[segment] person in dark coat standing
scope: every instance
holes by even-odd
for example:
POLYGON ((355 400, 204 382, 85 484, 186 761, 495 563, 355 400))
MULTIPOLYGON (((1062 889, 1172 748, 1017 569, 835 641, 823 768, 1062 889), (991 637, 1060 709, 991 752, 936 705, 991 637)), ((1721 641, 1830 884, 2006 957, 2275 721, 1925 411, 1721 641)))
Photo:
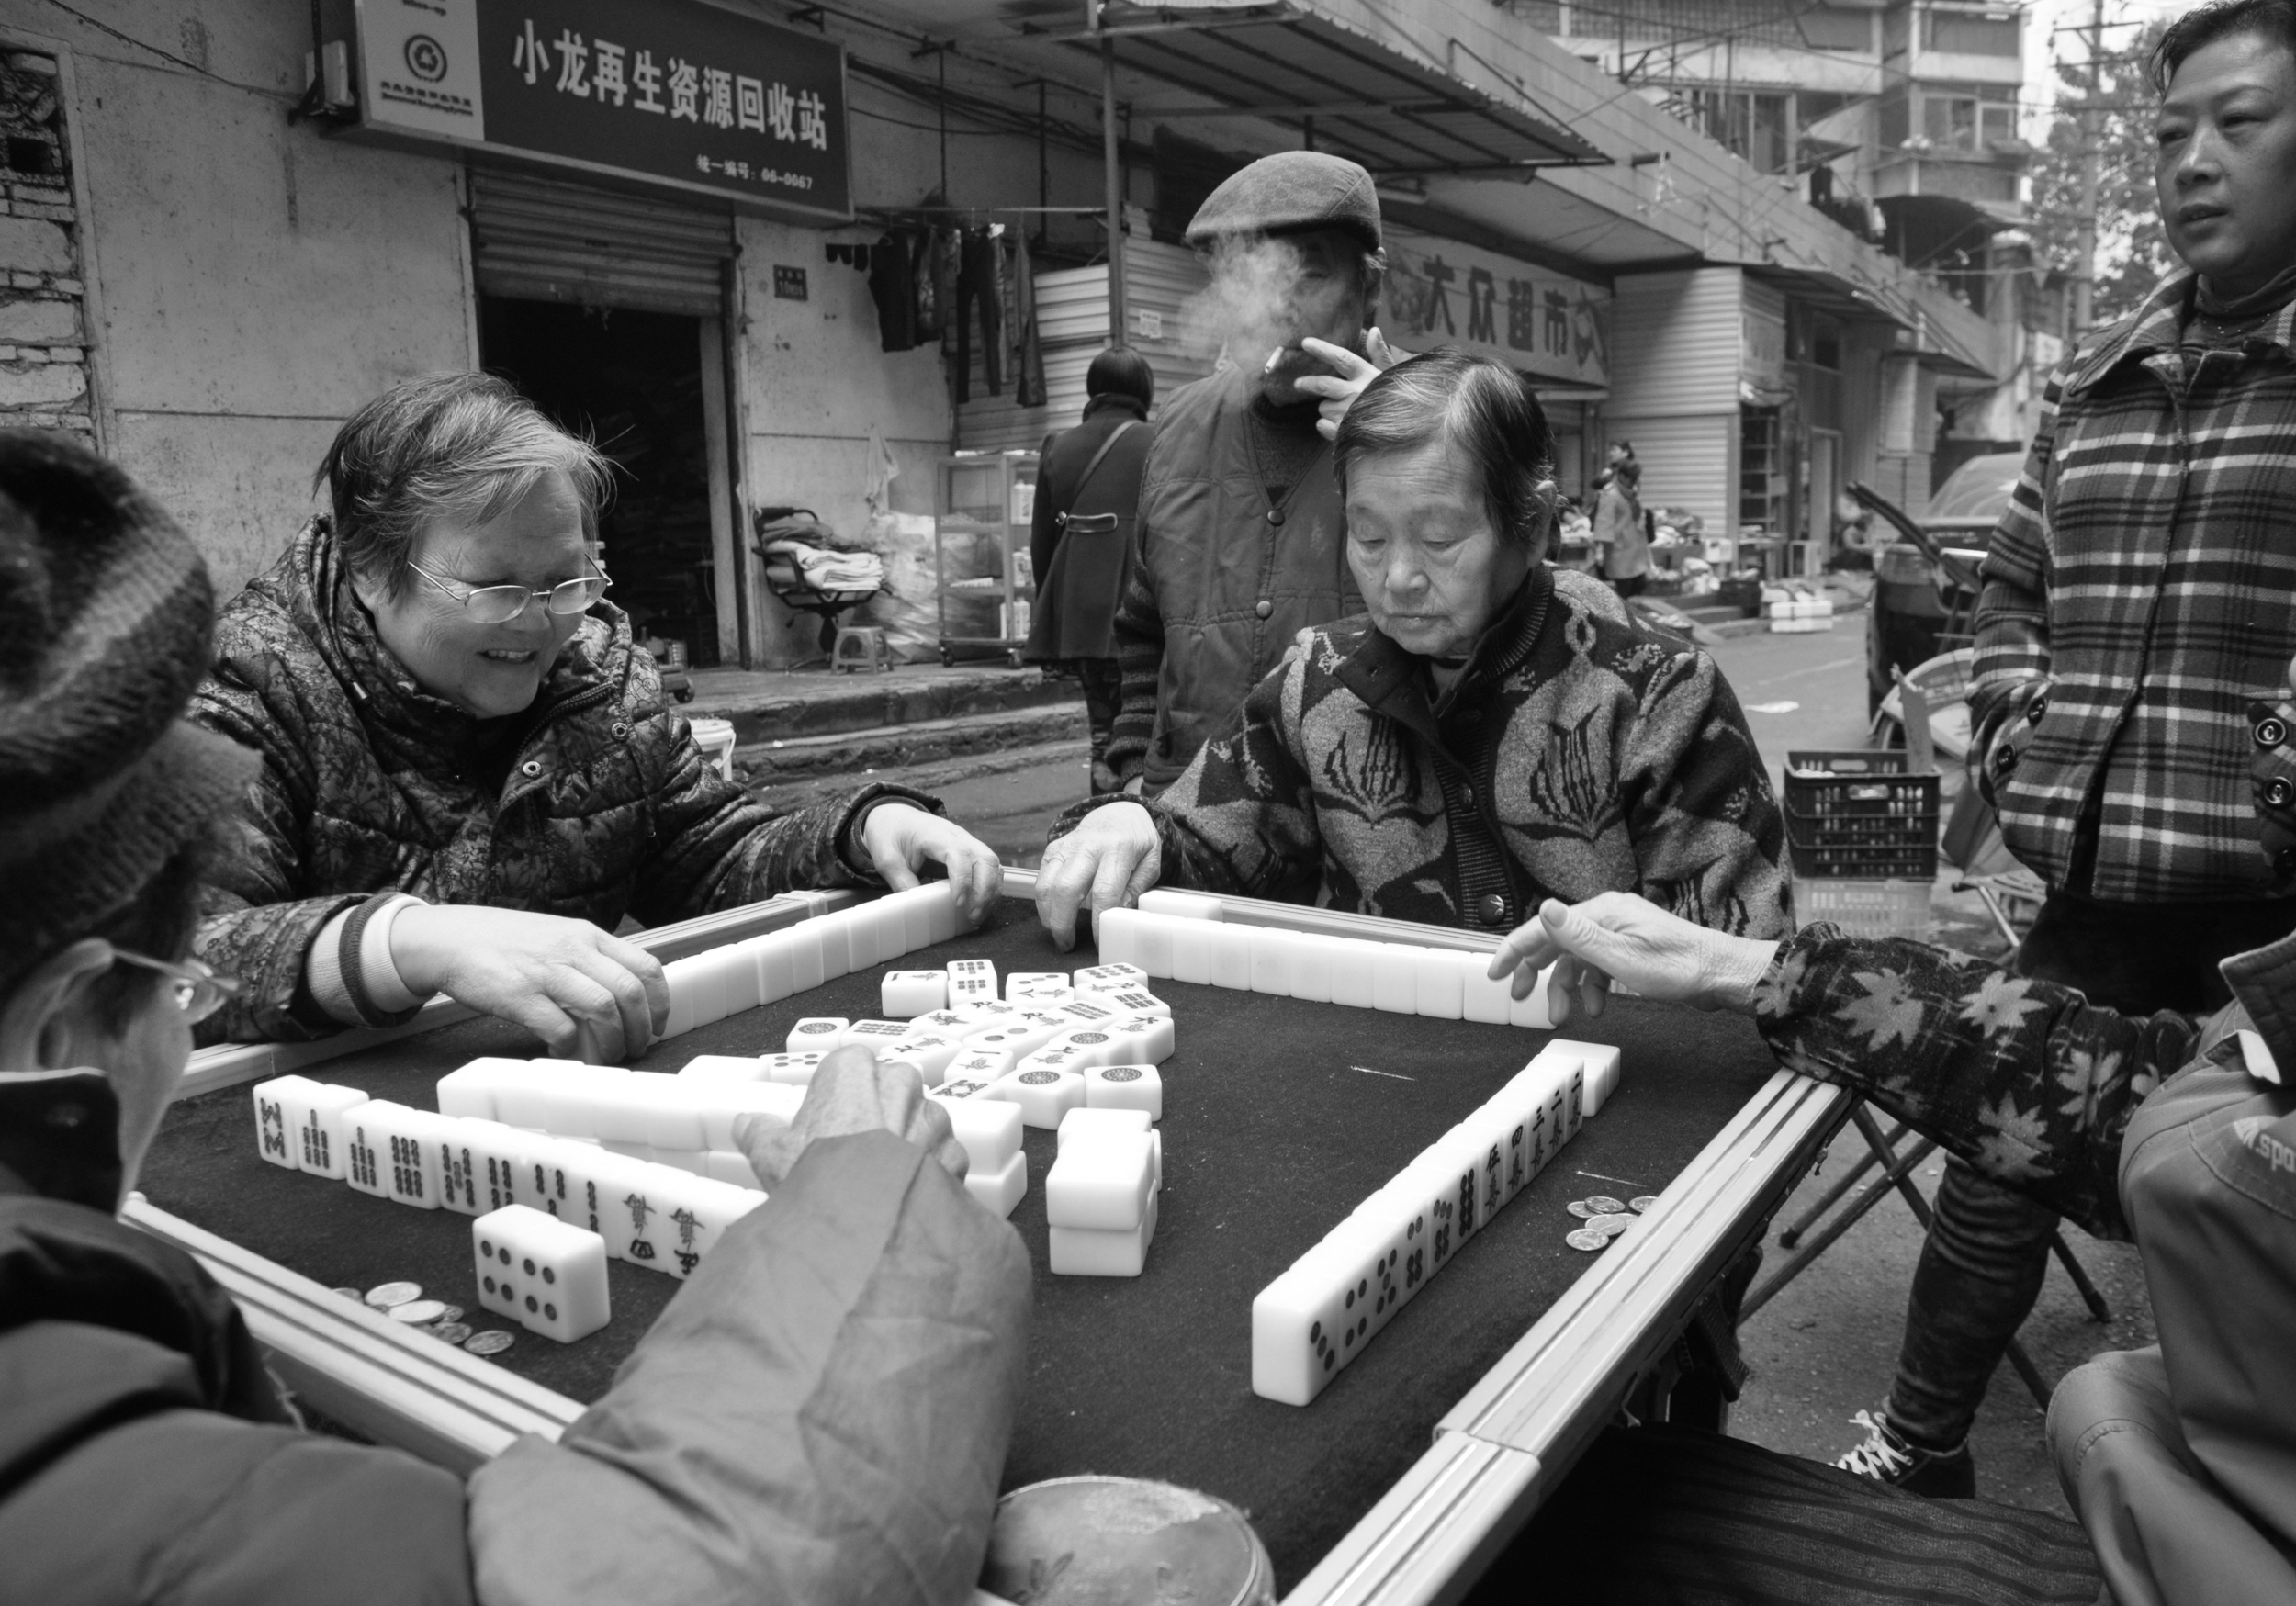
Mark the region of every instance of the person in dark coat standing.
POLYGON ((1082 679, 1089 724, 1092 791, 1096 795, 1119 789, 1105 757, 1120 702, 1120 671, 1115 654, 1113 623, 1132 551, 1141 479, 1154 433, 1146 420, 1154 394, 1154 375, 1146 359, 1130 349, 1113 348, 1096 355, 1086 376, 1087 402, 1079 426, 1047 437, 1041 452, 1031 531, 1031 560, 1039 591, 1026 656, 1032 661, 1073 667, 1082 679))

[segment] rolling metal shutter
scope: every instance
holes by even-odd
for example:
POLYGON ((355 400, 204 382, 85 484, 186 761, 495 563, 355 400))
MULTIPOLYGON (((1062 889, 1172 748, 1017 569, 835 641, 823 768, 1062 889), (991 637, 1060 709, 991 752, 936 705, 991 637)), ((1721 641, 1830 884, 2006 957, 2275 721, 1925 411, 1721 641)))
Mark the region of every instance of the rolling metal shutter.
POLYGON ((481 293, 514 298, 713 317, 722 314, 724 265, 736 251, 732 217, 546 179, 475 168, 471 170, 473 262, 481 293))

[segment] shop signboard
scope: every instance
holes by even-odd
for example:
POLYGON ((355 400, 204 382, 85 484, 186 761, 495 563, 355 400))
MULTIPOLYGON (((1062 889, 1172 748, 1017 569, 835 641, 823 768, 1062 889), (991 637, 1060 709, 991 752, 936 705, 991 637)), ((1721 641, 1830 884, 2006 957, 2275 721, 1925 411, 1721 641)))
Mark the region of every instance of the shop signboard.
POLYGON ((685 0, 357 0, 360 130, 388 139, 446 143, 625 183, 697 193, 770 213, 842 221, 851 219, 844 50, 824 38, 685 0))
POLYGON ((1606 387, 1610 293, 1602 287, 1490 251, 1390 227, 1385 233, 1389 266, 1380 298, 1383 331, 1395 347, 1416 352, 1449 346, 1492 358, 1540 380, 1592 388, 1606 387))

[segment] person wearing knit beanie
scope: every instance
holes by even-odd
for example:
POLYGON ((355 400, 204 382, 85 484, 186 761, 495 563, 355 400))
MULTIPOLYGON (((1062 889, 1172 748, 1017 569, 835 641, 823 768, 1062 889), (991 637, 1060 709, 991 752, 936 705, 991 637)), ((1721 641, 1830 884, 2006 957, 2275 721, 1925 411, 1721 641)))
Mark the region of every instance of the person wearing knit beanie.
MULTIPOLYGON (((110 1206, 116 1172, 130 1178, 187 1050, 193 998, 219 1001, 219 988, 191 971, 167 978, 189 947, 197 861, 211 823, 255 772, 253 754, 179 719, 205 668, 213 612, 205 564, 182 530, 123 474, 62 435, 0 431, 0 1092, 17 1090, 58 1070, 89 1069, 110 1081, 96 1102, 118 1105, 118 1145, 97 1144, 104 1174, 74 1185, 110 1206)), ((0 1174, 46 1174, 52 1157, 25 1148, 24 1131, 0 1119, 0 1174)))

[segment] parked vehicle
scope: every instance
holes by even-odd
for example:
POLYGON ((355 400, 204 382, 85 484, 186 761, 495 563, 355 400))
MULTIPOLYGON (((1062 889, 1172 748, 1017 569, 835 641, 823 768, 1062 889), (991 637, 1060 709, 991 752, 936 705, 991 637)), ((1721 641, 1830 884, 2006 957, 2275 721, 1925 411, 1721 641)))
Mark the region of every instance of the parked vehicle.
POLYGON ((2008 505, 2024 465, 2022 454, 1980 455, 1964 463, 1937 490, 1918 521, 1863 483, 1851 483, 1848 493, 1894 531, 1898 538, 1877 548, 1867 636, 1869 713, 1878 708, 1894 683, 1894 675, 1971 642, 1971 619, 1978 587, 1978 572, 1994 531, 2008 505))

